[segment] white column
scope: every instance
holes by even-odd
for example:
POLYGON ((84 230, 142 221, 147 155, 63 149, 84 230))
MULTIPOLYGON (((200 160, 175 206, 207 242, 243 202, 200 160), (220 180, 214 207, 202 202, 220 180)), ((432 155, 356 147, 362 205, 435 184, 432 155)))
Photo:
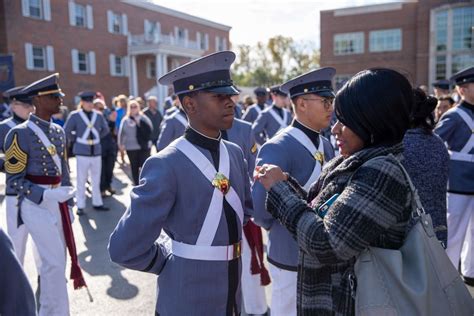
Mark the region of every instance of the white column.
POLYGON ((132 55, 130 56, 131 62, 128 64, 130 65, 129 74, 129 88, 130 94, 136 97, 138 96, 138 85, 137 70, 136 59, 136 55, 132 55))
MULTIPOLYGON (((156 63, 155 61, 156 67, 156 71, 157 79, 158 79, 162 76, 167 73, 167 55, 159 53, 160 54, 156 54, 156 63)), ((158 84, 158 97, 157 95, 160 104, 162 104, 164 100, 167 96, 167 92, 168 90, 167 86, 162 85, 158 84)))

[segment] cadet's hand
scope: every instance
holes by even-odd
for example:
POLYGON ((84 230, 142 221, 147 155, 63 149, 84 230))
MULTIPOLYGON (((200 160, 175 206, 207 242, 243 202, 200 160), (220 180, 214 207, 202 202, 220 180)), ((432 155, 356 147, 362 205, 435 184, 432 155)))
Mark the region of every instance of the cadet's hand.
POLYGON ((50 189, 46 189, 43 193, 43 199, 45 200, 56 201, 60 203, 61 203, 66 201, 75 196, 75 189, 71 186, 61 186, 61 187, 50 189))
POLYGON ((286 181, 288 178, 286 174, 277 166, 275 165, 264 164, 261 166, 256 166, 254 173, 254 180, 260 182, 264 187, 266 191, 269 191, 274 184, 280 181, 286 181))

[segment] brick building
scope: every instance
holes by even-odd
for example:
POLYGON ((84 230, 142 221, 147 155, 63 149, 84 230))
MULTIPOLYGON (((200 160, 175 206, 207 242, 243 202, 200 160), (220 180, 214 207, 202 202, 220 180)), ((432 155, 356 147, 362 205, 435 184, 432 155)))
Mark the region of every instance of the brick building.
POLYGON ((435 80, 448 78, 454 73, 468 66, 474 65, 474 2, 470 0, 420 0, 416 1, 402 1, 394 3, 321 11, 321 66, 333 66, 338 70, 335 80, 338 87, 358 71, 372 67, 387 67, 396 69, 406 74, 415 85, 431 85, 435 80))
POLYGON ((0 55, 8 54, 13 56, 14 73, 16 85, 27 84, 51 73, 59 72, 61 76, 60 83, 66 95, 65 104, 69 106, 74 105, 77 92, 84 90, 94 90, 101 91, 107 100, 120 93, 142 96, 150 90, 162 100, 168 95, 168 87, 156 86, 156 77, 190 60, 215 51, 224 50, 229 46, 229 35, 230 27, 141 0, 14 0, 0 0, 0 55))

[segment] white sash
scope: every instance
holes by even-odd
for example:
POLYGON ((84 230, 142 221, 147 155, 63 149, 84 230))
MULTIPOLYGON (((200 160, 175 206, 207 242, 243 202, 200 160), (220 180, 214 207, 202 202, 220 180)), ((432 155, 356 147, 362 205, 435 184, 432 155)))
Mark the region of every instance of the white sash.
POLYGON ((471 131, 471 135, 470 137, 462 149, 458 152, 448 150, 451 160, 474 162, 474 155, 469 153, 474 147, 474 121, 467 112, 466 112, 461 108, 458 107, 456 112, 468 126, 471 131))
POLYGON ((86 145, 96 145, 100 143, 100 137, 98 132, 94 125, 96 121, 97 117, 98 114, 94 111, 92 113, 92 117, 90 121, 86 114, 85 114, 83 110, 82 110, 78 112, 81 118, 85 124, 86 125, 86 129, 81 137, 77 138, 77 142, 86 145), (94 139, 88 139, 89 135, 91 131, 94 136, 94 139))
MULTIPOLYGON (((223 199, 225 198, 230 205, 237 214, 242 225, 244 213, 242 204, 239 197, 234 189, 230 185, 230 189, 225 196, 218 188, 214 188, 212 198, 202 227, 197 240, 196 245, 201 246, 211 246, 218 228, 223 208, 223 199)), ((193 145, 183 137, 180 137, 170 145, 178 149, 198 168, 211 184, 217 172, 213 164, 193 145)), ((230 158, 226 147, 221 140, 220 145, 219 172, 229 179, 230 169, 230 158)))
POLYGON ((48 150, 47 149, 48 152, 51 156, 54 162, 58 169, 60 174, 62 174, 62 169, 61 160, 58 154, 55 146, 51 143, 49 139, 46 135, 43 130, 32 121, 30 120, 29 119, 27 124, 30 129, 37 135, 43 144, 48 150))
POLYGON ((314 158, 316 154, 319 153, 323 154, 324 159, 324 150, 323 141, 321 136, 319 136, 319 145, 317 150, 313 143, 310 139, 304 132, 299 129, 292 126, 288 126, 285 130, 287 133, 293 137, 302 145, 307 149, 316 162, 313 170, 311 175, 307 181, 303 186, 306 191, 310 188, 311 184, 315 182, 318 178, 322 169, 321 162, 314 158))
POLYGON ((184 117, 183 116, 179 110, 175 112, 168 118, 174 118, 178 120, 184 127, 187 127, 188 123, 186 118, 184 117))
POLYGON ((288 126, 288 122, 287 124, 288 118, 288 112, 283 109, 282 110, 283 114, 283 118, 279 116, 275 109, 271 108, 270 107, 269 112, 272 116, 277 122, 280 126, 280 130, 288 126))
POLYGON ((6 124, 11 128, 15 127, 17 125, 13 120, 9 120, 5 122, 7 123, 6 124))

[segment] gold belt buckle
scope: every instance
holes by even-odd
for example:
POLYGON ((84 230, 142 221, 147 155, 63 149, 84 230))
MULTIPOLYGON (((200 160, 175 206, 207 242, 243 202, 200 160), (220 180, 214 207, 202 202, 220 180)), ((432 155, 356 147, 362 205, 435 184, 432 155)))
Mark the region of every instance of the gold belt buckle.
POLYGON ((93 140, 91 139, 89 139, 88 142, 89 145, 93 145, 93 140))
POLYGON ((233 258, 231 259, 235 259, 240 257, 241 255, 241 241, 238 242, 232 245, 233 247, 233 258))

